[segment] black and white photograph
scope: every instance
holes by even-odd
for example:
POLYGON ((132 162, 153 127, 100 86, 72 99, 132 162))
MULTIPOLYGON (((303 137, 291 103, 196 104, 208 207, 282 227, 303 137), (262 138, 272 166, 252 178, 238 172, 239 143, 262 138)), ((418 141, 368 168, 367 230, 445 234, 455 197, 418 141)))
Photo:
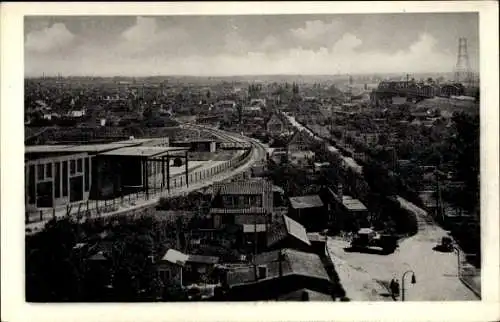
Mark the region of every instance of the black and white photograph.
POLYGON ((24 214, 9 214, 24 219, 23 291, 25 303, 322 302, 481 302, 484 298, 484 244, 482 238, 486 213, 482 203, 492 192, 484 193, 483 161, 483 84, 479 12, 291 13, 287 14, 83 14, 23 15, 24 214))

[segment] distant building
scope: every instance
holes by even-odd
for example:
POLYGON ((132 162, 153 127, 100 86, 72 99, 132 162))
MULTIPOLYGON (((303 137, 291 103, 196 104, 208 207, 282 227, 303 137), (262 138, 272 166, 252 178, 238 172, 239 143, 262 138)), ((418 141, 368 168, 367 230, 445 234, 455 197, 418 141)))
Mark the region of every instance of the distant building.
POLYGON ((277 114, 273 114, 266 124, 266 128, 268 133, 273 136, 277 136, 285 132, 286 130, 286 124, 284 120, 277 114))
POLYGON ((288 161, 295 165, 301 166, 311 162, 314 160, 315 153, 312 151, 310 146, 311 142, 310 137, 303 131, 297 131, 291 138, 287 145, 288 161))
POLYGON ((217 141, 208 139, 187 139, 183 141, 174 141, 169 144, 173 147, 184 147, 189 148, 190 153, 191 152, 216 152, 217 148, 217 141))
POLYGON ((68 116, 72 118, 80 118, 85 116, 86 114, 86 109, 84 108, 76 110, 72 110, 68 112, 68 116))
POLYGON ((263 108, 265 108, 267 104, 266 103, 266 99, 262 99, 252 98, 250 102, 250 106, 257 106, 263 108))

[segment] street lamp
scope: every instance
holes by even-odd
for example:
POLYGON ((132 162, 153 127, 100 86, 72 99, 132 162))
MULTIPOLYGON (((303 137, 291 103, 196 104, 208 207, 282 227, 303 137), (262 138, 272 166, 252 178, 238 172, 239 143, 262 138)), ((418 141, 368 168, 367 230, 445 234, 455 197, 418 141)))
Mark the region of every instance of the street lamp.
POLYGON ((415 284, 416 283, 416 279, 415 274, 412 270, 407 270, 409 271, 404 272, 402 276, 402 289, 401 287, 402 295, 401 300, 404 301, 405 299, 405 280, 406 274, 411 273, 412 273, 411 282, 411 284, 415 284))

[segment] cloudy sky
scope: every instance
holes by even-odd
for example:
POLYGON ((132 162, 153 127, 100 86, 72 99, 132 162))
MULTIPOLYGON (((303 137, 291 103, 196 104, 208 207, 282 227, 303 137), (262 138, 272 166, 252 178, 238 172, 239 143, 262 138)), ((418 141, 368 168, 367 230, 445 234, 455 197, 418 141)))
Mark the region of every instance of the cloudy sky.
POLYGON ((479 50, 478 16, 474 13, 445 13, 435 14, 424 13, 418 14, 280 15, 238 16, 159 16, 25 17, 24 44, 25 76, 52 75, 99 75, 103 76, 124 75, 136 76, 159 75, 227 75, 284 74, 387 73, 447 72, 452 71, 456 63, 459 37, 467 37, 470 65, 474 70, 478 70, 479 50))

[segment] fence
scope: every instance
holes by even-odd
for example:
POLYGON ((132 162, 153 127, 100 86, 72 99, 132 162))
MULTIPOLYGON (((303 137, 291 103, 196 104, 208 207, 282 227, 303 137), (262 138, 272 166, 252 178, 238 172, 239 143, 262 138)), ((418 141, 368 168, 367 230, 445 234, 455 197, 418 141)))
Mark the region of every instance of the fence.
MULTIPOLYGON (((65 207, 54 208, 46 210, 40 210, 36 212, 26 212, 25 223, 29 224, 46 221, 54 218, 75 217, 78 221, 88 219, 101 217, 105 214, 111 214, 117 212, 122 209, 125 211, 132 206, 138 206, 137 203, 152 200, 161 197, 166 197, 175 196, 181 194, 188 194, 179 189, 186 187, 186 180, 185 173, 181 173, 172 178, 169 188, 161 185, 159 189, 155 189, 151 192, 139 192, 130 194, 107 200, 89 200, 68 205, 65 207)), ((230 160, 219 163, 209 168, 199 170, 195 170, 188 175, 188 187, 207 180, 230 169, 236 168, 247 161, 252 154, 252 150, 248 150, 241 154, 230 160)), ((154 180, 161 180, 161 176, 157 175, 154 180)), ((143 207, 150 207, 151 203, 146 203, 143 207)))
POLYGON ((472 254, 463 254, 461 251, 458 256, 459 264, 459 272, 458 276, 461 282, 475 294, 479 298, 481 298, 481 269, 475 267, 467 262, 467 257, 476 256, 472 254))

